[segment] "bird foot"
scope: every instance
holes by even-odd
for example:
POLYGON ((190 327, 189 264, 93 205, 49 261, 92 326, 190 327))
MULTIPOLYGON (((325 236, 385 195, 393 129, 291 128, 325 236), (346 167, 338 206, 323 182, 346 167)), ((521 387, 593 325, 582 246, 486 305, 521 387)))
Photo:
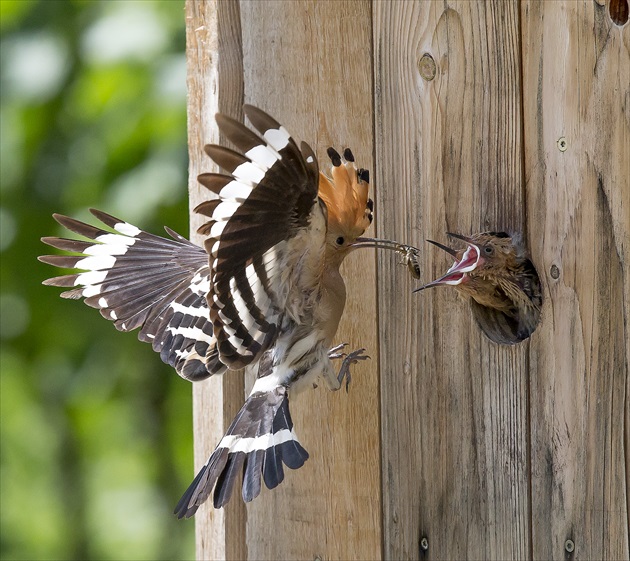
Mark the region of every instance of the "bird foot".
POLYGON ((338 375, 337 379, 340 385, 345 377, 346 392, 348 392, 349 385, 351 381, 350 365, 355 364, 362 360, 365 360, 371 358, 367 355, 364 355, 365 349, 361 348, 350 353, 345 356, 338 375))
POLYGON ((348 343, 342 343, 328 350, 328 358, 332 360, 333 359, 343 358, 347 356, 347 354, 343 352, 339 352, 343 350, 347 345, 348 347, 348 343))

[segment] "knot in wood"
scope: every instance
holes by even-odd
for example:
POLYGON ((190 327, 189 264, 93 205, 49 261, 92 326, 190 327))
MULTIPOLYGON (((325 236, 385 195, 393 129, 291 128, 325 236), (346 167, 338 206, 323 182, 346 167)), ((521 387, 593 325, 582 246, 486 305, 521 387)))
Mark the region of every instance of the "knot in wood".
POLYGON ((436 65, 434 60, 432 56, 428 53, 424 53, 420 59, 418 63, 418 67, 421 75, 425 80, 430 81, 434 79, 436 74, 436 65))

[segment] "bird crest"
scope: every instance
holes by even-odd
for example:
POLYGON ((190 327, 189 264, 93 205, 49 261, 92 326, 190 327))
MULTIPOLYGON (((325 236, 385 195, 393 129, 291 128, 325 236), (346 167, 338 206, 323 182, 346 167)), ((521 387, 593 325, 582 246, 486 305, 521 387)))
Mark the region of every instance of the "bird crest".
POLYGON ((343 158, 332 148, 328 148, 328 154, 332 161, 331 179, 320 171, 318 195, 325 203, 328 211, 328 223, 330 228, 340 229, 353 237, 358 237, 368 228, 372 220, 372 201, 368 198, 369 182, 369 174, 367 170, 355 168, 353 153, 348 149, 344 150, 343 158))

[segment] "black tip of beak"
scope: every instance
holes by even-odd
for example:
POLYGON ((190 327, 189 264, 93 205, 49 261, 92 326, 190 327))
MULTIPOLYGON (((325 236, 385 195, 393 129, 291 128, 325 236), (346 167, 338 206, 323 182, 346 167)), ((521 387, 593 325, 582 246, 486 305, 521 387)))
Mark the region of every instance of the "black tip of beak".
POLYGON ((470 239, 465 236, 458 234, 450 232, 445 233, 450 237, 456 238, 468 243, 470 242, 470 239))
POLYGON ((431 288, 438 286, 439 286, 439 279, 438 281, 434 281, 418 288, 413 290, 412 293, 416 293, 422 291, 426 289, 431 288))
POLYGON ((457 251, 436 241, 430 240, 427 239, 426 241, 436 246, 450 254, 452 256, 456 258, 457 254, 457 251))

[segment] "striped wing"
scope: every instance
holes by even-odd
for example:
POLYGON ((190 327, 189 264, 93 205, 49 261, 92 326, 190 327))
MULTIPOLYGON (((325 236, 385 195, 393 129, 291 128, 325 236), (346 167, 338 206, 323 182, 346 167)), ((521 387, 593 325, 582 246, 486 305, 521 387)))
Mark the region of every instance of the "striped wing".
POLYGON ((114 231, 104 230, 61 215, 55 215, 55 219, 69 230, 92 241, 84 241, 52 237, 42 238, 43 242, 55 248, 82 254, 43 256, 39 260, 52 265, 86 271, 45 280, 43 284, 71 288, 60 296, 67 298, 83 298, 86 304, 97 309, 121 331, 130 331, 140 327, 139 339, 150 343, 164 362, 174 367, 181 376, 190 380, 199 380, 224 371, 226 367, 219 359, 206 299, 209 288, 209 268, 205 251, 169 229, 170 239, 153 235, 100 211, 91 210, 92 214, 114 231))
MULTIPOLYGON (((262 111, 245 105, 245 113, 261 136, 253 132, 240 123, 222 115, 217 115, 217 122, 222 132, 238 148, 239 153, 217 145, 205 146, 206 153, 230 175, 203 173, 198 180, 219 198, 199 204, 196 211, 210 218, 199 232, 209 236, 204 245, 210 257, 211 278, 208 302, 221 361, 233 368, 241 368, 258 360, 277 338, 279 326, 287 316, 298 317, 301 310, 289 310, 292 285, 300 286, 301 278, 321 261, 325 234, 325 214, 318 200, 318 165, 312 150, 305 144, 299 149, 284 127, 262 111)), ((301 287, 307 289, 309 283, 305 281, 301 287)))

